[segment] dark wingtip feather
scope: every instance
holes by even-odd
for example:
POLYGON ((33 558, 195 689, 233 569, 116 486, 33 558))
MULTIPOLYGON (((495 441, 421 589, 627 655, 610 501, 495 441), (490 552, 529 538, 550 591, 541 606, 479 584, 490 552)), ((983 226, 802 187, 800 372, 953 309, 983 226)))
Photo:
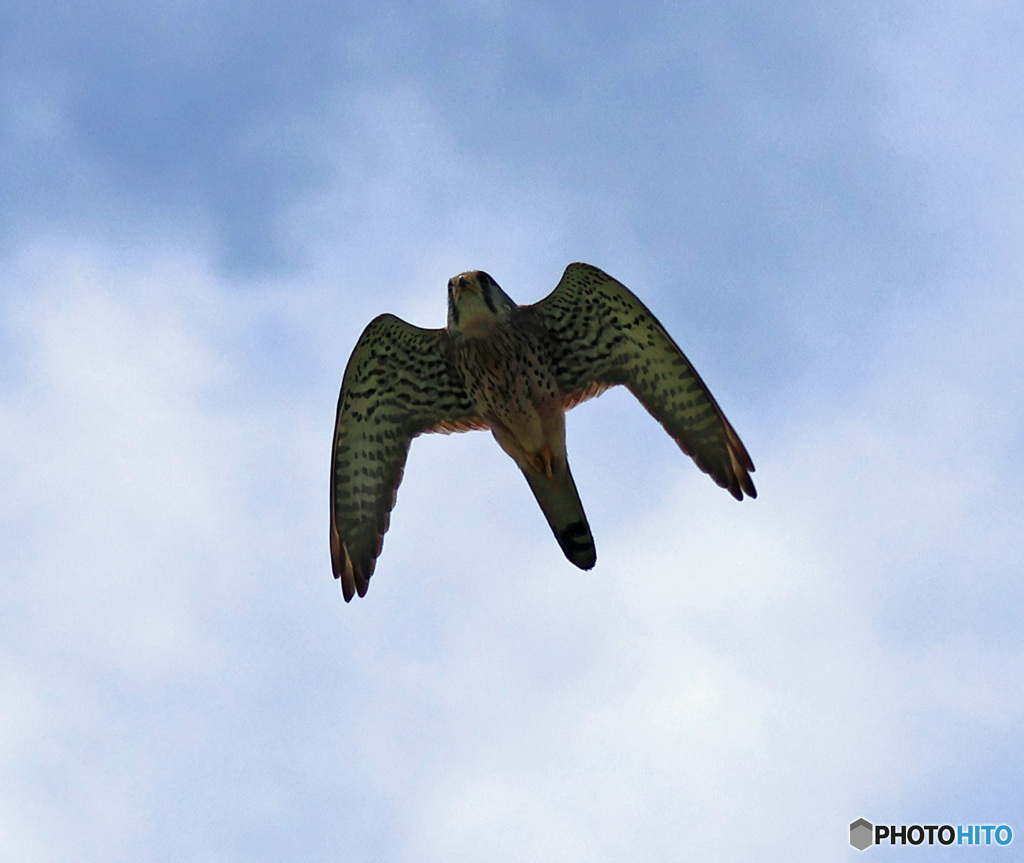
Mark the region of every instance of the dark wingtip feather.
POLYGON ((332 517, 330 529, 330 541, 332 561, 332 569, 334 577, 340 581, 344 599, 346 603, 351 601, 357 592, 361 597, 365 595, 369 581, 354 564, 346 544, 342 542, 338 533, 336 524, 332 517))
POLYGON ((726 442, 730 463, 730 475, 729 491, 738 500, 742 500, 745 494, 752 498, 757 498, 757 492, 750 474, 755 470, 752 460, 742 442, 733 428, 723 415, 722 419, 725 424, 726 442))

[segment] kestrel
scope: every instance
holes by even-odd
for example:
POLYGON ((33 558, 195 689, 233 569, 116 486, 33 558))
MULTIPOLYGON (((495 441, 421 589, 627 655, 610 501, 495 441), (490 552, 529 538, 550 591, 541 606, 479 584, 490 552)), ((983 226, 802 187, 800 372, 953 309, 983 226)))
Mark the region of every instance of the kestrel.
POLYGON ((566 457, 564 412, 613 386, 624 384, 703 471, 738 500, 757 495, 750 474, 755 469, 746 449, 694 368, 651 312, 626 286, 590 264, 570 263, 553 293, 533 305, 518 306, 485 271, 468 271, 449 280, 447 327, 425 330, 386 313, 375 318, 361 334, 346 368, 339 398, 332 453, 330 500, 330 540, 334 578, 340 578, 345 601, 366 593, 387 529, 412 438, 422 433, 488 429, 522 471, 565 556, 580 569, 591 569, 597 560, 594 542, 566 457))

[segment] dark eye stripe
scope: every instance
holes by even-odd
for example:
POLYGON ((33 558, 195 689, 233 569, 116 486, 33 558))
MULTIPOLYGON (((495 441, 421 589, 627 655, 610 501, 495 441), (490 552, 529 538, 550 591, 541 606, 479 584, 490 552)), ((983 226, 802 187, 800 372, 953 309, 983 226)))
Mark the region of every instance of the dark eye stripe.
POLYGON ((478 271, 477 275, 477 279, 482 291, 485 302, 488 307, 493 314, 497 315, 497 310, 494 301, 491 288, 493 281, 489 275, 482 271, 478 271))

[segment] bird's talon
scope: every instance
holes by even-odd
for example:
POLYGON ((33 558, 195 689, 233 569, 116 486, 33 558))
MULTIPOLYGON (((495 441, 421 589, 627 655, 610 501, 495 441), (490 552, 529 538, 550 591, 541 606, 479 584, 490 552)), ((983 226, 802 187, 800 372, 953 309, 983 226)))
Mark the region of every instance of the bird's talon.
POLYGON ((553 452, 548 444, 545 443, 535 458, 537 470, 544 473, 550 478, 553 474, 553 452))

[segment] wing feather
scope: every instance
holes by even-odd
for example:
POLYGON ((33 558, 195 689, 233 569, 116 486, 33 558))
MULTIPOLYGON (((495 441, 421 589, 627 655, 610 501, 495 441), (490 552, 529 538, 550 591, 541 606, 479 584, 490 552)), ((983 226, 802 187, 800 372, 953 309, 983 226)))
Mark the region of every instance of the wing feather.
POLYGON ((388 527, 412 437, 431 431, 446 433, 489 428, 477 414, 456 370, 448 358, 448 337, 444 329, 424 329, 411 325, 393 315, 383 314, 372 321, 362 333, 347 364, 339 397, 333 445, 330 490, 330 538, 333 574, 341 580, 345 601, 350 601, 355 593, 364 596, 388 527))
POLYGON ((588 264, 570 263, 555 290, 545 299, 523 309, 547 335, 547 347, 556 368, 556 376, 566 410, 614 385, 625 384, 697 465, 737 499, 757 496, 750 474, 755 469, 747 451, 700 376, 656 318, 628 288, 599 269, 588 264))

